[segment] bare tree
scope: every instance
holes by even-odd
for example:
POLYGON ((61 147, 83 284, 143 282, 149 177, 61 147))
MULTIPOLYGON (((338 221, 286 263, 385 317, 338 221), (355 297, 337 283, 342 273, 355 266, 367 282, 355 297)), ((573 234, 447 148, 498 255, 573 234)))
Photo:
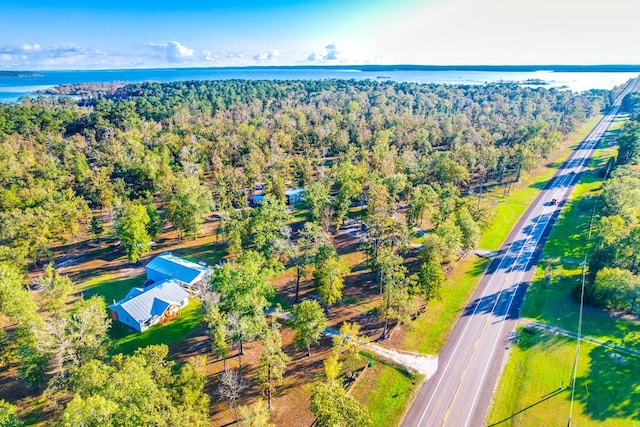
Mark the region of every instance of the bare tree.
POLYGON ((236 419, 236 424, 239 425, 239 417, 237 401, 241 393, 247 386, 243 381, 238 370, 226 369, 220 376, 220 385, 217 391, 221 398, 229 401, 230 407, 234 410, 236 419))

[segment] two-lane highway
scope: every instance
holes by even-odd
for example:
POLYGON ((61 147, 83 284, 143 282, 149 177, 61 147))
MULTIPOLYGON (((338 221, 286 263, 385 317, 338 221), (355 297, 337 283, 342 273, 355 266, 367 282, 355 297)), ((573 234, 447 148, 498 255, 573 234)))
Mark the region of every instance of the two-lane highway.
POLYGON ((405 416, 402 426, 451 426, 460 427, 484 425, 487 410, 508 351, 527 285, 533 274, 535 265, 550 229, 579 176, 588 164, 595 148, 617 114, 622 98, 638 83, 636 78, 618 98, 611 109, 579 145, 530 207, 508 237, 498 255, 492 262, 467 306, 458 320, 439 358, 439 366, 435 375, 424 383, 415 401, 405 416))

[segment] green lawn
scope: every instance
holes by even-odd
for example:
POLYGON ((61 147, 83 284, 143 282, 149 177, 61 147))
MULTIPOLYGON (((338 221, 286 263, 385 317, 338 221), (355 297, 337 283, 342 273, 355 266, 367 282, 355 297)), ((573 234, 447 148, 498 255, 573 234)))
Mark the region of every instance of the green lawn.
MULTIPOLYGON (((569 413, 569 392, 556 389, 562 385, 566 386, 570 380, 576 349, 576 340, 520 329, 517 343, 504 370, 488 420, 488 425, 566 425, 569 413)), ((539 267, 527 294, 521 315, 574 332, 577 331, 579 305, 573 295, 582 277, 581 262, 589 245, 589 224, 594 207, 599 208, 597 196, 602 177, 593 171, 584 174, 580 183, 576 187, 551 233, 543 254, 543 260, 551 265, 552 279, 545 278, 546 271, 539 267)), ((623 426, 640 425, 640 388, 637 384, 640 371, 640 359, 625 355, 621 358, 614 351, 582 342, 576 384, 576 398, 573 410, 573 421, 575 425, 623 426)), ((582 334, 628 347, 640 347, 640 322, 621 318, 589 306, 584 306, 582 334)), ((596 153, 592 167, 603 169, 613 152, 604 142, 604 148, 596 153)))
POLYGON ((296 223, 302 221, 307 221, 308 219, 309 210, 305 202, 299 202, 294 205, 293 210, 289 224, 296 223))
POLYGON ((197 263, 201 261, 205 262, 210 266, 218 264, 224 257, 226 253, 226 245, 222 244, 217 244, 214 242, 196 246, 182 248, 172 251, 173 255, 178 256, 192 262, 197 263))
POLYGON ((195 299, 191 299, 190 303, 180 311, 180 315, 175 319, 170 322, 163 325, 156 325, 148 329, 141 333, 135 332, 129 332, 128 328, 123 324, 115 321, 109 333, 113 341, 113 353, 132 354, 137 348, 157 344, 173 344, 185 338, 198 328, 202 323, 202 315, 199 309, 201 303, 195 299))
MULTIPOLYGON (((560 426, 567 425, 570 409, 571 390, 567 388, 570 382, 576 346, 575 340, 521 329, 518 333, 517 341, 500 381, 494 404, 487 419, 487 426, 560 426)), ((622 358, 614 355, 614 351, 582 342, 578 367, 572 421, 575 426, 640 426, 640 389, 637 385, 640 371, 640 359, 626 356, 622 358)))
MULTIPOLYGON (((551 285, 543 278, 545 272, 539 267, 533 282, 528 291, 521 315, 576 332, 579 306, 572 293, 580 282, 584 257, 590 246, 589 238, 589 227, 594 207, 599 211, 601 204, 598 197, 603 177, 594 170, 585 173, 582 177, 580 183, 576 186, 550 234, 543 253, 543 261, 551 265, 552 276, 551 285)), ((640 344, 640 322, 624 322, 606 312, 587 306, 583 322, 583 334, 620 343, 624 342, 640 344)), ((610 149, 602 149, 597 152, 592 165, 602 169, 612 154, 610 149)))
POLYGON ((575 187, 570 199, 564 207, 549 237, 544 250, 544 257, 549 258, 583 260, 586 251, 591 246, 588 239, 590 221, 594 208, 598 207, 599 202, 597 196, 603 179, 594 171, 583 174, 580 183, 575 187))
POLYGON ((109 275, 96 277, 79 284, 76 291, 83 293, 85 298, 95 295, 102 296, 108 305, 125 297, 132 287, 143 286, 146 276, 142 274, 131 277, 116 279, 109 275))
MULTIPOLYGON (((142 333, 130 332, 129 328, 120 322, 113 322, 109 334, 112 341, 112 353, 118 353, 131 354, 139 347, 155 344, 173 344, 183 339, 194 331, 201 324, 202 316, 199 309, 200 305, 199 301, 192 299, 186 308, 182 309, 178 317, 165 325, 155 325, 142 333)), ((121 299, 127 294, 132 287, 143 285, 146 276, 143 274, 121 279, 113 279, 107 276, 91 279, 81 284, 78 289, 86 297, 97 295, 102 296, 108 304, 121 299)))
POLYGON ((369 369, 352 389, 351 394, 359 401, 368 408, 372 421, 371 426, 396 426, 400 424, 409 404, 413 400, 413 396, 422 381, 422 376, 409 373, 405 370, 379 360, 374 360, 373 367, 369 369))
MULTIPOLYGON (((582 269, 580 265, 567 263, 554 267, 553 283, 549 285, 543 277, 544 272, 538 268, 536 276, 527 293, 525 303, 521 313, 523 317, 535 319, 537 321, 559 327, 572 332, 577 332, 577 321, 579 313, 579 304, 572 293, 579 284, 582 269)), ((606 341, 628 346, 640 347, 640 321, 625 321, 604 311, 587 305, 584 309, 582 333, 606 341)))

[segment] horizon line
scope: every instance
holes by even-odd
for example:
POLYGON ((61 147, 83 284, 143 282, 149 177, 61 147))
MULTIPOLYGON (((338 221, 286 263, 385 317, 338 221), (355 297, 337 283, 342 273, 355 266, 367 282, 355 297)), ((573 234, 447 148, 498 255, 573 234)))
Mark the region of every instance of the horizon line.
POLYGON ((640 72, 640 64, 613 64, 504 64, 500 65, 492 64, 452 64, 438 65, 432 64, 428 65, 423 64, 323 64, 269 65, 254 65, 200 66, 167 66, 145 67, 93 68, 34 69, 0 69, 0 74, 8 72, 12 73, 29 72, 35 73, 50 72, 93 71, 127 71, 150 70, 195 70, 218 69, 330 69, 364 71, 410 71, 414 70, 433 71, 441 70, 494 71, 506 70, 519 71, 585 72, 590 71, 613 72, 640 72))

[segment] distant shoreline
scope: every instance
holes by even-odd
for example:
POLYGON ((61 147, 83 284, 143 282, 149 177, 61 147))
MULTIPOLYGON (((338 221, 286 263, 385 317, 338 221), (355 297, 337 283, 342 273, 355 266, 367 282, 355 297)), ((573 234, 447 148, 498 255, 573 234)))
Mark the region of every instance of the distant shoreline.
POLYGON ((40 77, 44 75, 39 72, 31 71, 19 71, 5 70, 7 71, 0 70, 0 78, 7 78, 34 77, 40 77))
POLYGON ((260 65, 213 67, 176 67, 154 68, 129 68, 107 69, 81 69, 28 71, 30 70, 12 70, 0 71, 0 77, 22 77, 39 76, 46 72, 52 73, 78 71, 130 71, 153 70, 242 70, 253 69, 276 70, 280 69, 287 70, 321 69, 372 72, 399 71, 461 71, 506 72, 533 72, 537 71, 558 72, 640 72, 640 64, 612 64, 590 65, 545 65, 541 64, 533 65, 426 65, 396 64, 394 65, 282 65, 266 66, 260 65))
POLYGON ((70 90, 76 94, 77 85, 91 85, 90 93, 94 93, 95 84, 102 84, 108 92, 117 88, 113 82, 127 83, 226 80, 352 80, 370 79, 375 82, 390 80, 399 83, 464 85, 493 84, 518 84, 528 86, 554 88, 561 90, 583 91, 593 89, 609 89, 639 75, 640 65, 540 66, 535 65, 501 66, 455 65, 449 66, 389 65, 306 65, 278 66, 161 68, 96 70, 64 70, 51 71, 3 70, 4 78, 0 79, 0 103, 18 102, 21 97, 30 97, 43 94, 58 95, 71 95, 70 90), (579 72, 567 72, 575 68, 579 72))

